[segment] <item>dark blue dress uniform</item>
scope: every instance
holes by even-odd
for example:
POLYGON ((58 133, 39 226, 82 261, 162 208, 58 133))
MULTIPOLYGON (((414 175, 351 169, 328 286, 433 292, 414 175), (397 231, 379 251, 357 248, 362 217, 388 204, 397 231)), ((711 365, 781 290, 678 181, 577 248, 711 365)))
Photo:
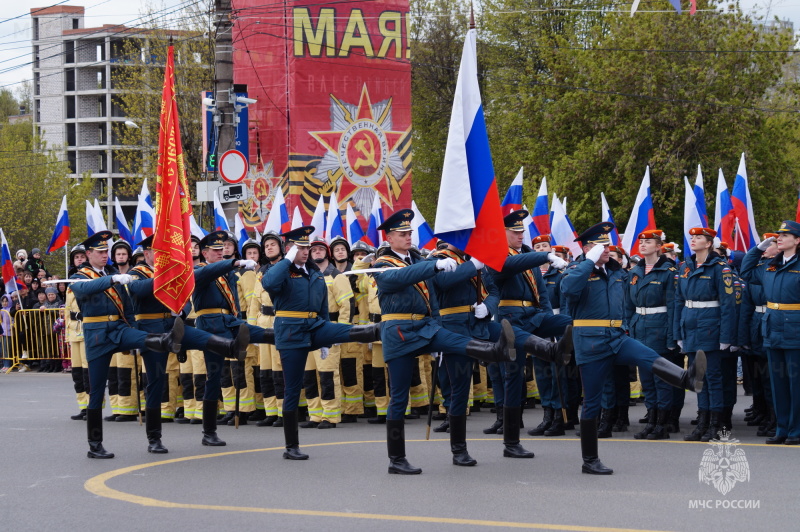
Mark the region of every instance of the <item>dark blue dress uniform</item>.
MULTIPOLYGON (((274 343, 272 331, 248 324, 242 319, 237 290, 236 259, 228 259, 209 264, 201 263, 194 269, 195 281, 195 289, 192 295, 192 300, 196 315, 195 324, 198 329, 224 338, 233 339, 235 333, 243 336, 247 335, 241 325, 245 326, 249 334, 249 341, 243 343, 274 343)), ((221 377, 223 365, 223 356, 211 350, 206 346, 203 351, 207 372, 207 377, 203 399, 203 445, 216 446, 224 446, 225 442, 216 437, 216 422, 218 403, 221 393, 221 377)), ((221 249, 228 236, 224 231, 217 231, 205 236, 200 243, 200 249, 221 249)))
MULTIPOLYGON (((766 441, 772 444, 800 444, 800 258, 796 252, 787 258, 787 252, 781 252, 762 267, 757 266, 763 252, 756 247, 748 251, 742 263, 743 276, 754 284, 761 284, 767 300, 765 313, 762 318, 762 333, 768 356, 773 397, 777 420, 776 435, 766 441)), ((786 221, 781 224, 778 234, 787 233, 800 238, 800 222, 786 221)))
MULTIPOLYGON (((373 267, 386 269, 374 274, 377 286, 383 324, 381 339, 390 382, 390 403, 387 415, 387 442, 390 460, 389 472, 400 474, 419 474, 421 470, 410 466, 405 457, 405 446, 403 418, 408 401, 409 391, 417 355, 432 352, 446 352, 479 357, 500 359, 498 352, 503 351, 504 347, 476 340, 450 331, 442 327, 437 319, 439 308, 435 289, 430 281, 438 273, 437 260, 424 261, 416 252, 403 257, 388 249, 376 262, 373 267)), ((387 232, 410 232, 413 210, 406 209, 396 212, 378 228, 387 232)), ((474 265, 469 264, 460 266, 469 277, 475 275, 474 265)), ((508 343, 513 342, 513 333, 508 325, 503 336, 508 343)))
MULTIPOLYGON (((704 350, 708 366, 705 387, 698 395, 699 421, 695 431, 687 437, 690 441, 708 441, 717 436, 717 432, 722 429, 723 393, 722 344, 733 345, 737 340, 736 324, 736 302, 734 290, 734 274, 725 260, 712 250, 703 264, 697 267, 695 255, 686 259, 678 268, 678 289, 676 293, 675 338, 683 342, 683 350, 689 353, 689 362, 693 360, 693 351, 704 350)), ((694 228, 689 231, 713 238, 716 232, 707 228, 694 228)))
MULTIPOLYGON (((628 325, 630 336, 674 363, 673 354, 677 347, 674 335, 674 324, 676 277, 677 268, 665 255, 661 255, 648 273, 645 261, 641 261, 628 272, 625 317, 628 325)), ((662 439, 670 437, 666 428, 672 407, 673 395, 672 387, 659 378, 655 377, 649 368, 642 368, 639 373, 645 397, 648 421, 644 430, 636 435, 637 439, 662 439)), ((662 232, 642 232, 640 239, 662 238, 662 232)))
MULTIPOLYGON (((100 271, 94 270, 88 262, 70 278, 87 281, 72 283, 71 287, 83 316, 83 327, 87 360, 89 364, 90 396, 87 412, 87 426, 90 449, 88 456, 92 458, 112 458, 114 454, 106 452, 102 445, 102 407, 111 356, 116 352, 147 348, 167 353, 172 348, 179 349, 182 336, 182 322, 176 326, 174 337, 169 333, 158 336, 133 328, 134 312, 127 292, 112 279, 114 272, 106 266, 100 271)), ((88 253, 108 250, 107 241, 112 236, 109 231, 100 231, 81 243, 88 253)))
MULTIPOLYGON (((573 337, 576 361, 581 371, 584 390, 584 402, 580 425, 581 445, 584 463, 581 471, 592 474, 612 474, 612 470, 603 465, 597 455, 597 420, 603 388, 615 365, 635 365, 651 371, 672 385, 696 388, 702 386, 703 365, 685 371, 661 357, 653 350, 627 335, 625 331, 625 298, 628 275, 616 261, 610 260, 602 268, 582 255, 565 270, 561 286, 573 318, 573 337), (693 374, 697 369, 696 381, 693 374)), ((588 229, 577 239, 583 246, 596 245, 607 246, 611 243, 608 234, 615 226, 609 222, 603 222, 588 229)))
MULTIPOLYGON (((299 451, 297 410, 307 356, 310 351, 346 342, 370 342, 378 338, 379 325, 359 326, 329 322, 328 291, 323 274, 312 260, 307 261, 303 270, 288 259, 284 258, 273 265, 266 271, 261 280, 263 288, 270 294, 275 310, 275 344, 280 354, 285 383, 283 409, 284 431, 286 446, 285 459, 303 460, 309 457, 299 451)), ((311 226, 305 226, 283 234, 288 243, 307 248, 310 244, 309 237, 315 229, 311 226)))

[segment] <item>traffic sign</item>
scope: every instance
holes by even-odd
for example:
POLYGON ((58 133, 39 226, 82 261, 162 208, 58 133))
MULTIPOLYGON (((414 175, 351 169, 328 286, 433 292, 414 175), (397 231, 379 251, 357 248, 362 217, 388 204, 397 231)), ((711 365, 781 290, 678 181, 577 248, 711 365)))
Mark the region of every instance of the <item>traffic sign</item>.
POLYGON ((229 183, 234 184, 241 182, 246 176, 248 172, 248 163, 246 157, 239 150, 228 150, 219 158, 219 167, 220 177, 225 181, 229 183))
POLYGON ((247 186, 243 184, 230 185, 221 186, 216 190, 221 203, 226 203, 234 201, 243 201, 247 199, 247 186))

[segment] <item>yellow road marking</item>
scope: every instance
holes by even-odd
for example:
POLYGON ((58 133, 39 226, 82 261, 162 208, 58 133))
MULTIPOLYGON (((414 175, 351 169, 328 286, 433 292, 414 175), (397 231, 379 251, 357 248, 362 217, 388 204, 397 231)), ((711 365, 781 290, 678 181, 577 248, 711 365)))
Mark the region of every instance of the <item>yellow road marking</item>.
MULTIPOLYGON (((179 503, 166 501, 123 492, 109 487, 107 482, 119 476, 153 467, 196 460, 268 451, 283 450, 283 446, 270 448, 243 450, 192 456, 136 465, 110 471, 88 479, 83 486, 86 490, 98 496, 150 507, 243 512, 300 516, 327 517, 388 521, 480 526, 486 527, 587 532, 595 531, 602 532, 657 532, 652 530, 607 527, 480 520, 439 517, 322 511, 289 509, 179 503)), ((366 441, 334 442, 303 445, 306 447, 312 447, 338 445, 379 443, 385 443, 384 440, 366 441)), ((411 442, 421 442, 426 440, 407 440, 411 442)))

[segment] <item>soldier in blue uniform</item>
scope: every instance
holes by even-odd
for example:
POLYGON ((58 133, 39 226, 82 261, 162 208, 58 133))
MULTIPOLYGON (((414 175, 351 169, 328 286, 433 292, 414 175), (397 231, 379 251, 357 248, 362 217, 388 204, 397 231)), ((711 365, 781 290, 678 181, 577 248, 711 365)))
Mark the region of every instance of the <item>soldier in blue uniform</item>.
MULTIPOLYGON (((439 249, 431 255, 436 259, 453 259, 458 265, 454 272, 437 274, 430 281, 437 299, 442 326, 448 330, 469 337, 494 342, 502 335, 502 325, 491 318, 498 315, 499 291, 493 281, 488 269, 477 260, 468 258, 463 252, 449 244, 446 249, 439 249)), ((451 448, 454 465, 472 466, 477 463, 467 452, 465 436, 469 393, 472 383, 474 359, 467 355, 448 350, 443 353, 443 364, 446 386, 441 386, 448 405, 451 448)), ((568 357, 571 347, 565 342, 558 344, 536 337, 521 329, 514 328, 516 351, 521 352, 530 351, 536 358, 550 360, 565 357, 561 350, 566 349, 568 357)))
MULTIPOLYGON (((250 343, 274 343, 274 331, 248 324, 243 320, 238 298, 235 268, 256 269, 257 263, 251 260, 223 259, 223 249, 229 238, 225 231, 215 231, 205 236, 200 242, 200 249, 205 261, 194 268, 195 288, 192 299, 196 316, 195 322, 198 329, 232 340, 236 332, 238 340, 244 346, 250 343)), ((207 348, 203 351, 207 372, 207 377, 202 404, 203 433, 202 444, 208 446, 223 446, 227 444, 216 435, 218 402, 221 392, 221 376, 223 364, 223 357, 207 348)))
POLYGON ((705 371, 705 355, 699 350, 692 366, 686 371, 661 357, 656 352, 626 335, 624 327, 624 308, 627 274, 615 260, 609 260, 610 231, 615 227, 612 222, 602 222, 584 231, 576 240, 580 242, 584 253, 566 269, 561 286, 573 318, 573 333, 576 361, 581 371, 584 390, 584 402, 580 425, 581 448, 583 459, 582 472, 590 474, 612 474, 613 470, 603 465, 598 456, 597 421, 603 388, 615 365, 637 365, 651 371, 670 385, 698 391, 702 390, 705 371))
MULTIPOLYGON (((541 273, 540 266, 550 263, 557 268, 563 268, 568 264, 552 252, 534 252, 523 244, 524 223, 529 213, 525 210, 518 210, 507 215, 504 219, 508 249, 508 255, 501 271, 489 270, 500 291, 499 317, 508 320, 513 326, 531 334, 531 338, 564 337, 569 344, 565 349, 566 353, 571 350, 571 334, 566 330, 572 322, 570 315, 553 313, 546 285, 541 273)), ((504 445, 504 456, 515 458, 533 458, 534 454, 520 445, 519 439, 522 411, 521 407, 525 393, 525 369, 524 358, 520 360, 501 364, 499 368, 502 381, 504 403, 502 408, 504 445)), ((568 363, 570 356, 566 356, 559 360, 557 356, 545 362, 555 361, 559 366, 568 363)), ((500 383, 493 384, 496 393, 500 383)))
POLYGON ((742 271, 745 278, 761 285, 767 300, 765 313, 762 319, 762 331, 768 355, 773 396, 777 422, 776 434, 765 441, 769 444, 799 445, 800 441, 800 260, 798 253, 800 242, 800 223, 788 219, 780 225, 777 238, 772 237, 765 240, 756 247, 748 251, 742 263, 742 271), (778 254, 758 268, 762 255, 769 247, 773 241, 777 242, 778 254))
MULTIPOLYGON (((154 252, 152 248, 153 235, 136 244, 142 248, 145 262, 133 268, 129 272, 133 279, 128 285, 128 291, 132 299, 137 329, 152 334, 162 334, 172 329, 174 323, 177 318, 169 309, 154 296, 154 252)), ((169 452, 161 443, 161 408, 162 394, 166 379, 167 356, 163 353, 145 349, 140 352, 147 372, 147 384, 145 392, 146 404, 146 432, 149 444, 148 452, 162 454, 169 452)), ((249 338, 249 332, 243 324, 236 340, 220 337, 187 325, 184 329, 182 356, 186 357, 185 350, 207 350, 228 358, 244 357, 247 345, 242 339, 249 338)))
POLYGON ((322 274, 314 261, 309 259, 310 236, 315 228, 311 226, 306 226, 284 233, 288 249, 284 258, 271 266, 262 277, 262 285, 272 299, 275 310, 276 347, 279 351, 284 377, 283 424, 286 448, 283 458, 294 460, 306 460, 309 456, 299 451, 297 410, 307 356, 310 351, 321 349, 326 352, 332 345, 349 342, 369 343, 380 339, 380 324, 358 326, 329 322, 328 289, 322 274))
POLYGON ((736 342, 736 303, 734 289, 734 275, 727 262, 713 250, 713 242, 716 232, 709 228, 690 228, 690 245, 693 255, 687 258, 678 269, 679 276, 676 294, 675 339, 682 351, 690 353, 688 361, 692 362, 692 351, 704 350, 707 362, 706 385, 698 395, 699 421, 694 431, 684 438, 688 441, 709 441, 716 438, 718 431, 722 429, 723 399, 723 386, 722 353, 736 342))
MULTIPOLYGON (((644 258, 628 272, 628 279, 625 316, 629 327, 630 336, 677 365, 677 361, 671 358, 677 347, 674 337, 674 320, 676 280, 677 269, 672 261, 660 253, 660 248, 665 238, 663 231, 656 229, 644 231, 638 235, 640 255, 644 258)), ((656 440, 669 438, 667 427, 672 407, 673 392, 672 387, 661 379, 654 376, 648 368, 642 368, 639 373, 647 410, 647 423, 641 432, 634 434, 634 438, 656 440)))
POLYGON ((107 266, 108 252, 107 240, 111 238, 111 231, 99 231, 81 243, 86 250, 87 262, 70 278, 76 280, 71 287, 81 311, 86 352, 89 367, 90 397, 87 412, 87 429, 89 446, 88 457, 106 459, 114 457, 113 453, 108 452, 103 448, 102 409, 106 381, 112 355, 117 352, 135 349, 145 349, 166 354, 180 351, 183 334, 183 321, 176 319, 171 331, 160 334, 149 334, 132 327, 133 314, 130 300, 126 291, 120 287, 130 283, 133 278, 127 274, 116 274, 107 266))
MULTIPOLYGON (((403 209, 390 216, 378 229, 385 231, 390 247, 373 265, 384 270, 375 273, 383 325, 381 339, 389 375, 391 398, 386 420, 387 430, 387 445, 390 461, 389 474, 420 474, 421 470, 410 465, 405 456, 404 419, 414 368, 418 366, 417 356, 424 353, 445 352, 466 355, 489 362, 515 359, 516 354, 513 347, 514 333, 507 320, 502 323, 503 331, 497 343, 473 339, 442 328, 436 318, 439 312, 435 290, 429 281, 440 272, 455 272, 458 267, 456 260, 449 258, 423 260, 419 254, 411 252, 411 221, 414 215, 411 209, 403 209)), ((483 268, 483 263, 473 258, 463 269, 469 269, 469 278, 475 275, 477 268, 483 268)))

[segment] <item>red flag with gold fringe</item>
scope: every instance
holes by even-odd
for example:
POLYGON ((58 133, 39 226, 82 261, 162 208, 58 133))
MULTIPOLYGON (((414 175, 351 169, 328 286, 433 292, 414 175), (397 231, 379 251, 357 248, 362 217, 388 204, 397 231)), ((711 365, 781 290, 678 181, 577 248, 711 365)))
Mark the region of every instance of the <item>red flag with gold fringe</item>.
POLYGON ((155 253, 154 294, 157 299, 175 313, 180 312, 192 294, 195 284, 191 251, 190 224, 192 212, 182 152, 175 90, 173 46, 169 45, 161 105, 156 194, 156 216, 153 247, 155 253))

